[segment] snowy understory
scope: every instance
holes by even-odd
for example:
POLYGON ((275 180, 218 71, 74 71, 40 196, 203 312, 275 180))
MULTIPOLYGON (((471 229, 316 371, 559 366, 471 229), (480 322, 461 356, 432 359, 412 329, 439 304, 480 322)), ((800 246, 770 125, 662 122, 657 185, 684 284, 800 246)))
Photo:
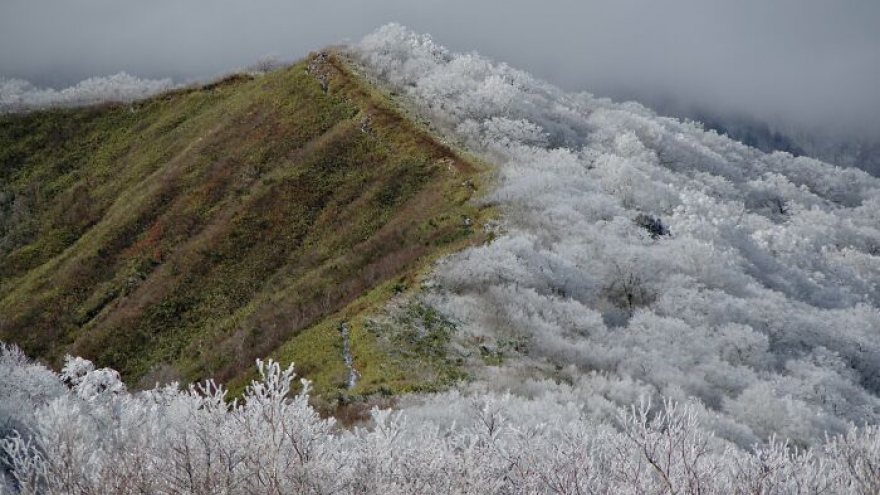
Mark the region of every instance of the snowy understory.
POLYGON ((464 493, 880 493, 880 180, 865 173, 783 153, 765 154, 691 123, 660 117, 642 106, 563 92, 524 73, 473 54, 456 54, 399 26, 389 24, 351 49, 377 81, 403 94, 409 106, 448 136, 499 166, 493 187, 482 200, 504 212, 493 242, 448 257, 439 264, 422 298, 458 325, 453 351, 469 360, 476 380, 462 389, 409 401, 401 414, 377 410, 372 428, 340 431, 309 408, 304 395, 283 401, 291 375, 270 363, 244 400, 228 408, 216 386, 179 392, 169 388, 126 394, 113 373, 72 359, 60 377, 5 348, 0 369, 0 428, 24 432, 3 442, 10 487, 54 493, 464 493))

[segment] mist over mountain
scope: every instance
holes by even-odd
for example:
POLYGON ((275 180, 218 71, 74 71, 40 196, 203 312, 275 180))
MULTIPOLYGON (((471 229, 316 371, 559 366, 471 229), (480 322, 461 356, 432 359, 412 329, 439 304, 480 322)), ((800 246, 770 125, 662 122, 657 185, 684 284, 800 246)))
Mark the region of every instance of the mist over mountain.
POLYGON ((647 99, 643 102, 661 114, 698 121, 707 128, 729 136, 733 139, 766 152, 781 151, 791 153, 797 156, 809 156, 828 163, 844 167, 861 169, 875 176, 880 175, 880 137, 858 132, 847 135, 836 130, 796 127, 789 124, 774 125, 744 113, 717 113, 710 108, 685 108, 661 97, 661 99, 647 99))
POLYGON ((378 0, 367 3, 351 0, 306 5, 282 0, 205 0, 140 2, 133 0, 6 0, 0 6, 0 77, 24 79, 41 88, 64 89, 88 78, 125 72, 144 79, 172 78, 178 83, 212 76, 249 65, 268 54, 283 60, 297 59, 316 47, 356 39, 392 20, 433 35, 449 47, 461 51, 474 50, 527 71, 568 91, 585 91, 620 101, 634 99, 652 106, 666 96, 713 116, 739 115, 762 122, 790 137, 795 129, 820 138, 829 134, 839 142, 876 142, 880 136, 880 98, 875 81, 880 80, 880 3, 863 0, 842 0, 831 4, 821 0, 739 1, 735 2, 615 0, 536 2, 517 0, 496 2, 378 0))

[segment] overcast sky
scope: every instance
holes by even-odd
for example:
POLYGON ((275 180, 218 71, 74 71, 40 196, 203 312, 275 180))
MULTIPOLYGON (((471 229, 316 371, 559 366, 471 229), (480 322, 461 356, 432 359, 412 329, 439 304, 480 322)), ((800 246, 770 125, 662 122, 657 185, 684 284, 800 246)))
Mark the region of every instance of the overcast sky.
POLYGON ((431 33, 438 42, 459 51, 473 50, 528 71, 567 89, 656 102, 662 97, 683 106, 708 107, 717 112, 738 111, 767 121, 809 127, 823 125, 843 131, 880 135, 880 0, 501 0, 495 1, 451 0, 0 0, 0 76, 28 79, 38 85, 66 86, 88 77, 126 71, 139 77, 186 79, 213 75, 247 65, 268 54, 292 60, 324 45, 358 39, 386 22, 399 22, 421 32, 431 33))

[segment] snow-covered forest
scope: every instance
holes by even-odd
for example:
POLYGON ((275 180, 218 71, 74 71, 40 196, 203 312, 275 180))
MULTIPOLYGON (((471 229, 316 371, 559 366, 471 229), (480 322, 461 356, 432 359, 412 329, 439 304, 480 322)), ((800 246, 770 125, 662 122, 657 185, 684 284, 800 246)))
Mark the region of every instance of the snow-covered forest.
POLYGON ((485 199, 506 211, 495 242, 448 258, 437 268, 431 302, 461 324, 460 338, 484 341, 514 357, 499 376, 486 377, 503 388, 541 394, 540 387, 518 385, 544 372, 571 384, 564 395, 581 397, 597 415, 610 403, 630 403, 643 394, 699 401, 707 421, 718 434, 745 447, 775 434, 807 446, 854 424, 876 424, 880 415, 880 286, 880 180, 864 173, 782 153, 765 154, 690 123, 661 117, 635 103, 617 104, 582 94, 565 94, 523 73, 472 54, 455 54, 398 26, 389 26, 361 42, 360 51, 381 78, 407 91, 432 120, 500 166, 496 187, 485 199))
POLYGON ((498 166, 493 188, 481 199, 502 211, 492 242, 441 260, 420 298, 455 323, 457 330, 451 350, 468 361, 475 380, 459 390, 405 401, 401 412, 375 411, 372 426, 347 431, 317 416, 304 393, 285 400, 293 374, 274 363, 259 364, 262 375, 241 401, 228 405, 214 383, 181 391, 168 387, 129 395, 111 370, 99 370, 73 357, 59 376, 31 362, 10 347, 0 355, 0 422, 7 491, 62 493, 879 493, 880 481, 880 180, 865 173, 783 153, 765 154, 686 121, 660 117, 636 103, 621 104, 583 94, 567 94, 520 71, 473 54, 456 54, 398 25, 388 25, 350 48, 372 78, 404 95, 407 105, 441 132, 498 166))
POLYGON ((141 79, 123 72, 106 77, 95 77, 85 80, 74 86, 59 90, 48 88, 39 88, 24 80, 0 78, 0 112, 13 112, 60 106, 79 106, 105 102, 124 102, 147 97, 173 88, 175 84, 169 79, 141 79))

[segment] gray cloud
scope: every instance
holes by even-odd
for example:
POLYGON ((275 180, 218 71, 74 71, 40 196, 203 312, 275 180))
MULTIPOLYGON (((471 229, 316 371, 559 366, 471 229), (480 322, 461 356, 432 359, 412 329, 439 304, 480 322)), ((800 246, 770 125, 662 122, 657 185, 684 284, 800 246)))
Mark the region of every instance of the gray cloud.
POLYGON ((184 79, 208 76, 243 67, 270 53, 292 60, 324 45, 358 38, 391 20, 433 35, 438 42, 457 50, 474 50, 527 70, 569 90, 584 90, 617 98, 632 98, 685 111, 698 107, 721 113, 740 113, 780 125, 880 136, 880 3, 873 0, 739 0, 733 3, 711 0, 581 0, 476 2, 461 0, 341 0, 333 2, 284 0, 3 0, 0 4, 0 76, 25 78, 39 85, 66 86, 88 77, 126 71, 139 77, 184 79))

